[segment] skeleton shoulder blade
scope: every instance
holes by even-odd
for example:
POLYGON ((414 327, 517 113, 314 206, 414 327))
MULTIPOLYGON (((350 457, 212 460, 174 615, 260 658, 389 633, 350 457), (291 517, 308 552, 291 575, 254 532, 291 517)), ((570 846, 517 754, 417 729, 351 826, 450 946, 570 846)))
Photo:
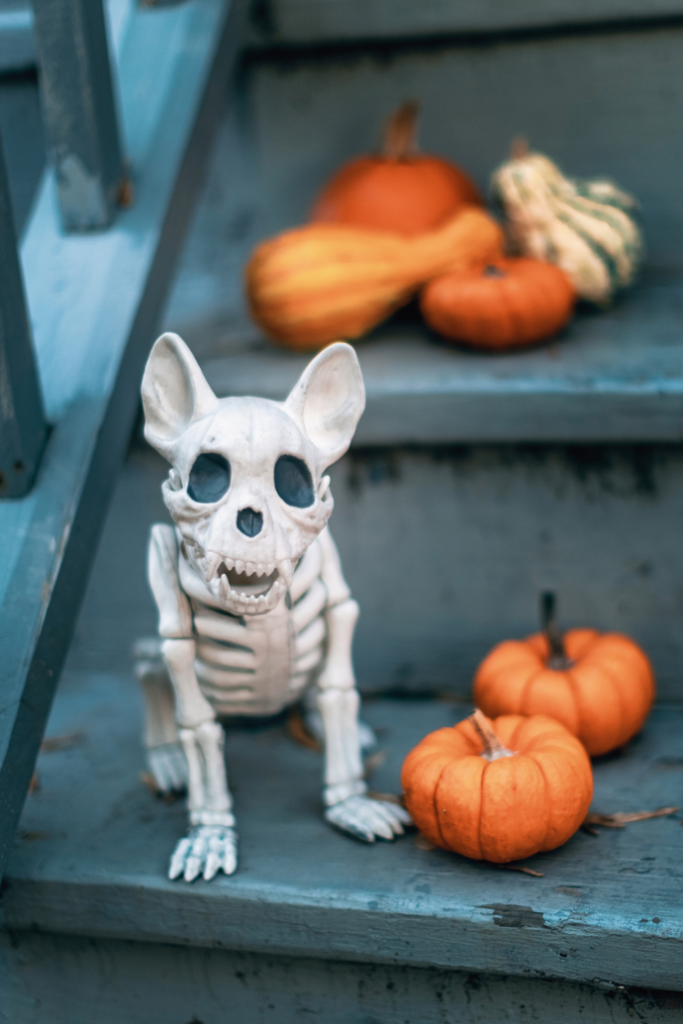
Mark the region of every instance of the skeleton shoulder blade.
POLYGON ((189 601, 180 585, 178 574, 178 544, 173 527, 165 524, 155 524, 151 530, 148 552, 148 579, 159 613, 159 635, 164 638, 191 638, 193 634, 191 609, 189 601))

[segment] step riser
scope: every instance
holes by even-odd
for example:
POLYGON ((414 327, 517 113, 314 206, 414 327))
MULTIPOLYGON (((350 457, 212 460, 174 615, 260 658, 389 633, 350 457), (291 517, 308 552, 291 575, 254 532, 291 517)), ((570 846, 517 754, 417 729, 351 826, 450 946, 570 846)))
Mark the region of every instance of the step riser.
MULTIPOLYGON (((661 700, 683 701, 680 666, 683 661, 683 552, 679 525, 683 518, 683 446, 601 447, 462 447, 422 449, 355 449, 331 470, 335 508, 330 524, 341 553, 344 571, 361 608, 354 650, 358 679, 363 690, 450 690, 467 698, 476 666, 493 644, 503 639, 523 636, 538 629, 538 596, 543 589, 556 590, 563 627, 588 625, 631 634, 653 658, 661 700)), ((118 487, 79 624, 69 666, 78 669, 131 671, 130 647, 137 636, 156 630, 156 614, 144 575, 149 524, 167 516, 159 493, 166 465, 150 451, 136 449, 118 487)))
POLYGON ((389 450, 351 453, 333 472, 334 511, 332 525, 349 582, 362 607, 354 653, 358 674, 364 689, 452 689, 467 697, 476 665, 495 642, 538 630, 538 594, 547 588, 558 592, 561 625, 625 632, 641 643, 654 661, 661 700, 682 700, 683 551, 679 526, 683 512, 683 448, 457 448, 416 452, 389 450))
POLYGON ((500 1019, 516 1024, 536 1019, 573 1022, 583 1015, 595 1024, 628 1024, 635 1014, 653 1024, 676 1021, 683 1005, 682 993, 650 993, 617 989, 606 983, 602 989, 568 983, 457 972, 327 961, 23 933, 13 933, 11 938, 0 933, 0 986, 3 992, 3 1018, 28 1024, 135 1024, 163 1024, 207 1021, 254 1022, 265 1020, 286 1024, 304 1019, 332 1024, 347 1024, 351 1021, 428 1024, 454 1019, 480 1024, 500 1019))

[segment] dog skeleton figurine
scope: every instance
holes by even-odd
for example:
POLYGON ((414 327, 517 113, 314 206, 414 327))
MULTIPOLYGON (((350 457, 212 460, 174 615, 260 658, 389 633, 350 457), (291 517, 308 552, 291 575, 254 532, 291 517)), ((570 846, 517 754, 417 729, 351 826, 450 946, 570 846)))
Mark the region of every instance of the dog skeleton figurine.
POLYGON ((237 836, 224 759, 221 717, 271 715, 306 697, 318 708, 325 749, 324 791, 325 818, 333 825, 366 841, 395 838, 411 820, 402 807, 367 797, 363 773, 358 717, 359 701, 351 659, 351 644, 358 610, 342 574, 337 550, 326 525, 334 505, 324 470, 346 452, 365 404, 362 376, 354 349, 341 342, 324 349, 309 365, 284 404, 255 397, 216 398, 186 344, 175 334, 166 334, 157 340, 148 359, 142 385, 146 440, 172 464, 161 491, 175 525, 152 526, 147 573, 158 609, 163 666, 143 658, 137 663, 146 698, 148 761, 161 791, 188 786, 190 829, 172 854, 169 878, 212 878, 219 870, 231 875, 237 867, 237 836))

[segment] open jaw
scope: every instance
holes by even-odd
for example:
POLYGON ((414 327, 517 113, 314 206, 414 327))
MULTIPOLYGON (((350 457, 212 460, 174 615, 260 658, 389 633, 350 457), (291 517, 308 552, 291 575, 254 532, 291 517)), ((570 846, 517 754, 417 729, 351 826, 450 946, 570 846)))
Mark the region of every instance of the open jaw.
POLYGON ((223 561, 218 570, 218 575, 227 577, 230 588, 244 597, 265 595, 281 575, 276 567, 269 573, 263 571, 259 572, 255 569, 251 573, 245 570, 241 571, 234 567, 229 568, 223 561))
POLYGON ((277 604, 291 584, 292 569, 290 560, 285 560, 276 564, 227 559, 223 558, 214 563, 214 570, 209 585, 224 607, 243 613, 257 613, 270 610, 277 604))

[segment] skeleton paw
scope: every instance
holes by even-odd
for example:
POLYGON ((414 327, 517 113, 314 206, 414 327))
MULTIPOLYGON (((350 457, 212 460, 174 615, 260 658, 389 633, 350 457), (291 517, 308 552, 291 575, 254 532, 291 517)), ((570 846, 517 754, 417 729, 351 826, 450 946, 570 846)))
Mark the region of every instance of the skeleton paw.
POLYGON ((237 833, 232 827, 200 825, 192 828, 188 836, 180 840, 172 856, 168 875, 171 880, 182 877, 189 882, 202 875, 205 880, 210 880, 221 870, 227 875, 233 874, 237 866, 237 833))
POLYGON ((147 749, 147 761, 149 769, 155 781, 158 792, 162 795, 184 792, 187 788, 188 778, 188 768, 186 758, 180 742, 174 742, 147 749))
POLYGON ((412 820, 406 810, 398 804, 372 799, 362 795, 354 795, 324 811, 326 820, 335 827, 365 842, 374 842, 377 837, 389 841, 404 833, 404 827, 412 825, 412 820))

